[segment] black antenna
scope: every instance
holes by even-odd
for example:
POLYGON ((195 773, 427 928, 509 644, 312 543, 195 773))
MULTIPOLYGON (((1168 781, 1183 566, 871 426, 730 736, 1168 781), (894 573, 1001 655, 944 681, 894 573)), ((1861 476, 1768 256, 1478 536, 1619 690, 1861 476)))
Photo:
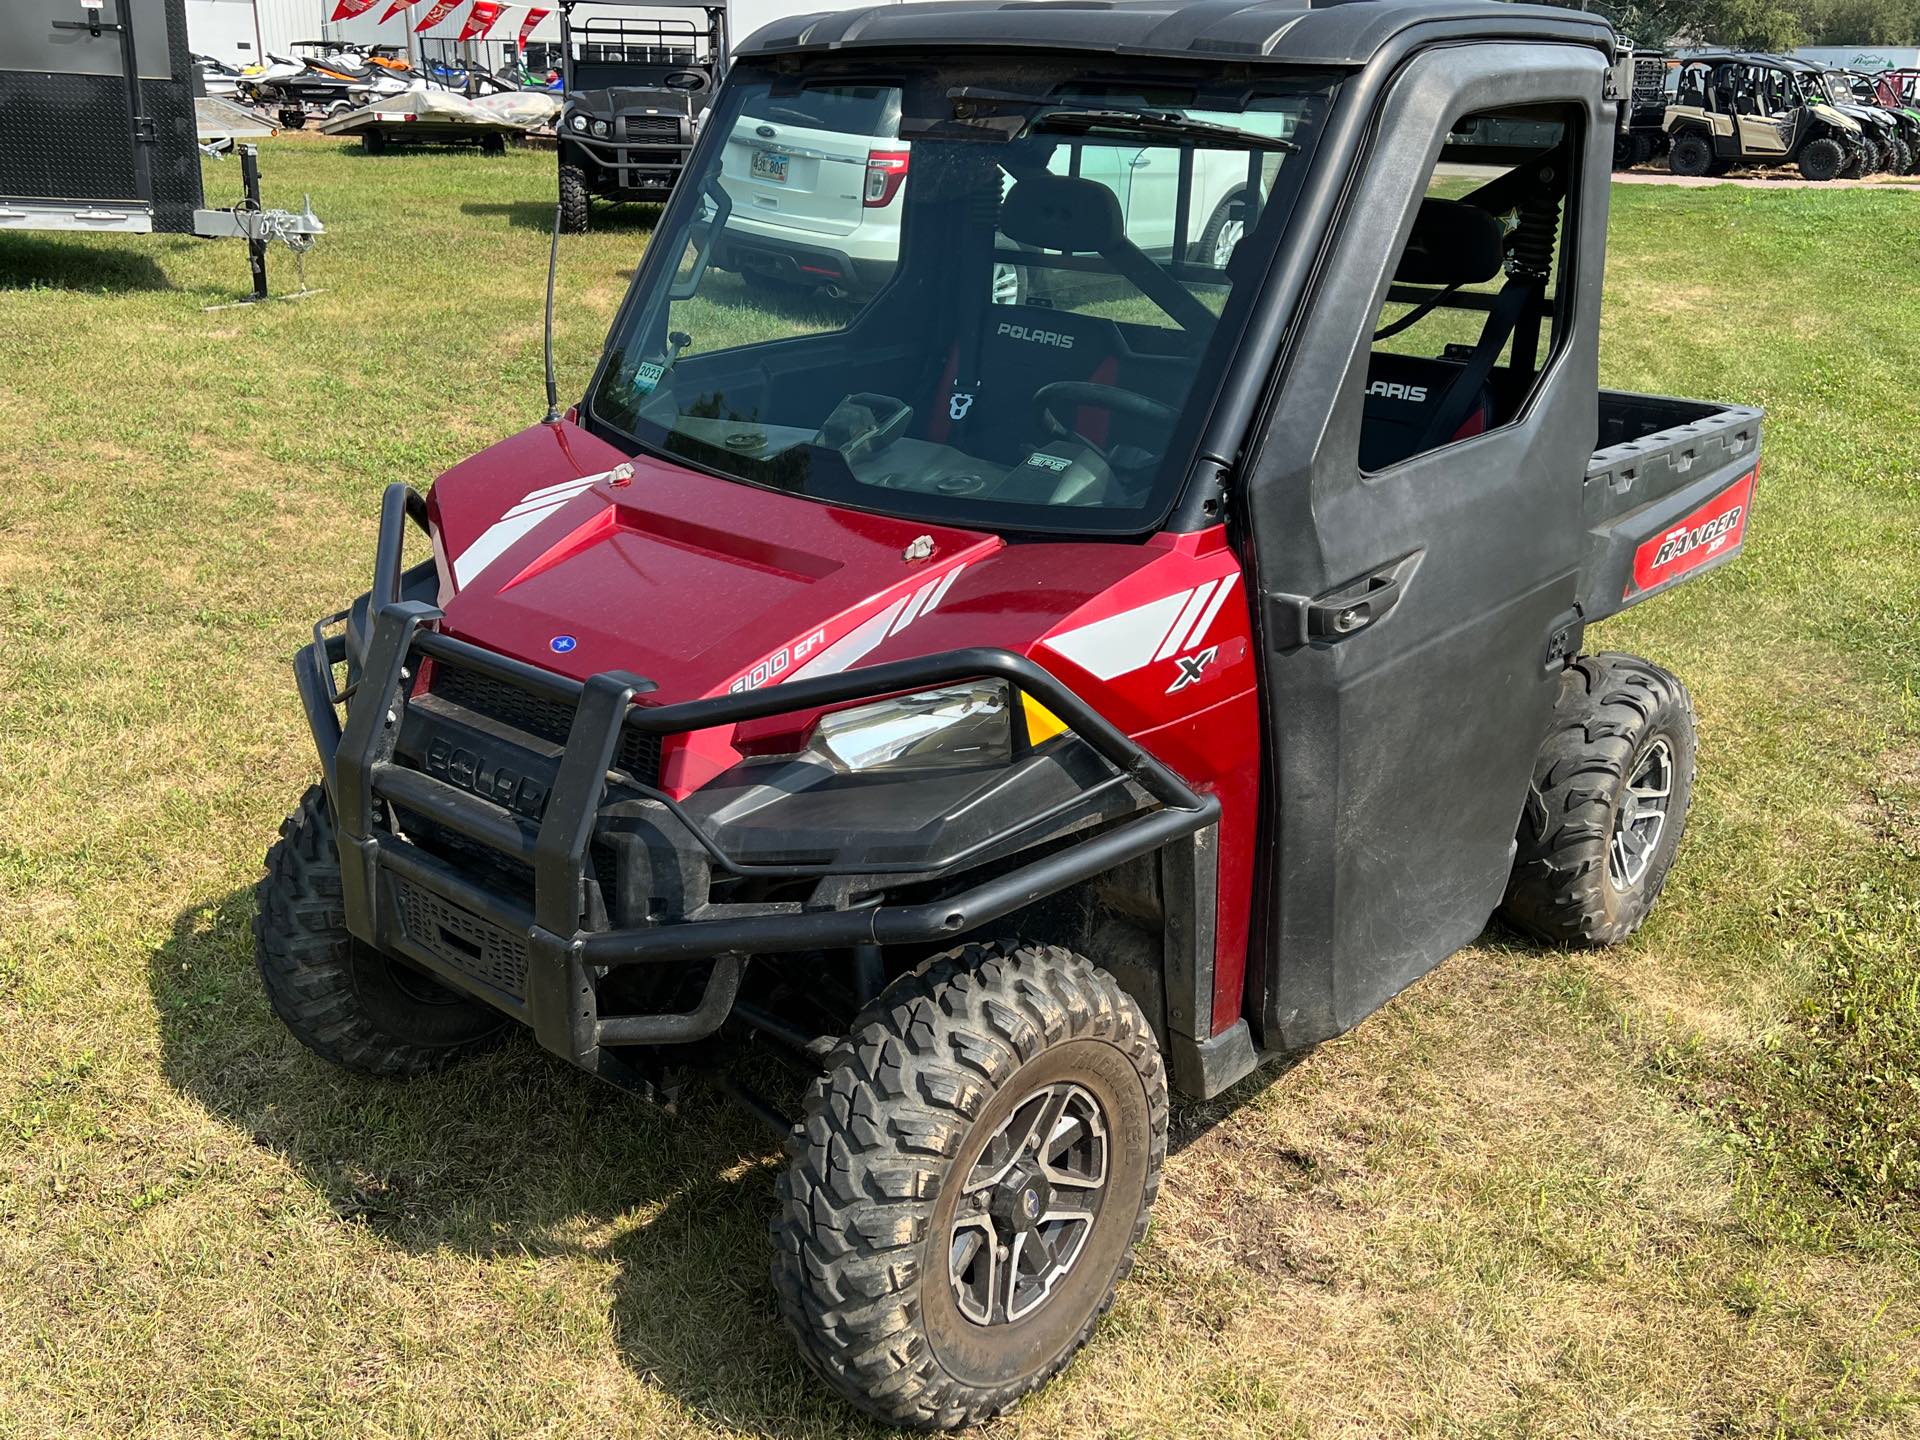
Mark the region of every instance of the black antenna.
POLYGON ((558 243, 561 226, 562 208, 557 198, 554 220, 550 240, 549 266, 547 275, 544 320, 544 365, 547 408, 545 424, 557 424, 562 417, 558 402, 554 355, 554 301, 558 243))

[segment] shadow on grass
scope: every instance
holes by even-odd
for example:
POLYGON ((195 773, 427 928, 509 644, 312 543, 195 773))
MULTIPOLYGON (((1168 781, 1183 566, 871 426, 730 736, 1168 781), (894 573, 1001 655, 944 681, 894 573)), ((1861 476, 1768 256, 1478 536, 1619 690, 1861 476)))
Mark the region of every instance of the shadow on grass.
POLYGON ((266 1149, 286 1158, 325 1196, 343 1224, 362 1225, 391 1245, 422 1256, 448 1249, 477 1256, 579 1256, 613 1263, 611 1325, 623 1362, 722 1427, 762 1436, 879 1434, 806 1375, 780 1321, 767 1277, 778 1148, 762 1125, 697 1083, 675 1118, 567 1066, 515 1032, 498 1050, 439 1075, 404 1083, 365 1078, 330 1067, 300 1047, 271 1013, 253 966, 251 890, 241 888, 208 908, 183 913, 149 963, 167 1081, 266 1149))
MULTIPOLYGON (((770 1218, 781 1156, 761 1124, 696 1082, 676 1117, 581 1073, 535 1047, 515 1026, 498 1050, 438 1075, 407 1082, 369 1079, 330 1067, 300 1047, 271 1012, 253 966, 253 891, 238 888, 212 907, 183 912, 149 963, 166 1079, 259 1145, 295 1164, 345 1224, 364 1226, 392 1246, 423 1256, 450 1250, 483 1257, 576 1256, 613 1263, 611 1328, 625 1364, 725 1429, 766 1436, 892 1435, 844 1406, 803 1368, 779 1318, 768 1280, 770 1218)), ((1170 1140, 1176 1153, 1291 1068, 1292 1060, 1271 1064, 1212 1102, 1176 1107, 1170 1140)), ((798 1110, 798 1082, 769 1063, 752 1061, 750 1081, 790 1114, 798 1110)))
MULTIPOLYGON (((518 201, 465 201, 459 206, 463 214, 475 217, 504 217, 511 227, 550 232, 554 223, 555 203, 551 201, 522 200, 518 201)), ((642 202, 615 204, 600 202, 590 208, 590 230, 598 232, 649 234, 656 228, 662 209, 660 205, 642 202)))
MULTIPOLYGON (((21 235, 0 235, 0 290, 60 289, 79 292, 150 291, 174 288, 163 269, 150 254, 142 250, 122 248, 105 249, 74 239, 63 240, 21 235)), ((140 237, 145 244, 156 243, 149 237, 140 237)))

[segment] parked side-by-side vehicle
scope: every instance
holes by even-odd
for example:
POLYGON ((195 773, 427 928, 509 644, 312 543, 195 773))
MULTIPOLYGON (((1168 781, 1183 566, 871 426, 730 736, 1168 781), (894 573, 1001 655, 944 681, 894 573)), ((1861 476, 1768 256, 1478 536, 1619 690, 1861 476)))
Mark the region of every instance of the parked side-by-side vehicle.
POLYGON ((726 70, 729 42, 726 0, 590 0, 589 14, 576 23, 574 11, 580 0, 560 0, 561 34, 558 48, 565 101, 557 124, 559 223, 568 233, 585 233, 591 224, 592 201, 661 203, 671 194, 726 70), (676 11, 664 18, 644 11, 676 11))
POLYGON ((1680 851, 1699 753, 1686 686, 1655 661, 1609 650, 1594 626, 1733 560, 1753 505, 1762 416, 1740 405, 1602 390, 1597 363, 1616 114, 1612 31, 1587 12, 1475 0, 948 1, 778 20, 742 45, 620 309, 591 382, 566 410, 452 467, 425 494, 389 488, 367 592, 319 624, 295 671, 321 774, 286 822, 258 890, 257 962, 274 1009, 316 1053, 369 1074, 415 1076, 520 1031, 590 1073, 668 1103, 702 1071, 779 1129, 788 1150, 772 1227, 772 1289, 803 1354, 829 1386, 888 1423, 951 1429, 1003 1412, 1066 1365, 1114 1299, 1164 1176, 1170 1093, 1217 1097, 1270 1058, 1345 1032, 1500 917, 1547 944, 1608 945, 1645 922, 1680 851), (806 1077, 797 1105, 748 1090, 732 1061, 753 1045, 784 1057, 806 1077))
POLYGON ((1673 173, 1688 176, 1723 174, 1734 166, 1763 167, 1795 166, 1807 180, 1829 180, 1878 168, 1878 150, 1861 119, 1834 105, 1824 91, 1813 84, 1814 68, 1769 57, 1729 53, 1691 56, 1679 66, 1664 125, 1669 138, 1668 164, 1673 173))

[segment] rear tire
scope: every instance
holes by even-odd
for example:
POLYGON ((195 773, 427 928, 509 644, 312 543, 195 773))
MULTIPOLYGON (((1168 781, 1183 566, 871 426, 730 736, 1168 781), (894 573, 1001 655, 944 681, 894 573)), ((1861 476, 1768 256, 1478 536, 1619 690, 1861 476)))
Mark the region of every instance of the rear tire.
POLYGON ((1675 138, 1668 155, 1668 162, 1671 173, 1678 175, 1694 177, 1706 175, 1714 162, 1713 149, 1705 138, 1696 134, 1686 134, 1675 138))
POLYGON ((1896 138, 1889 143, 1887 162, 1890 173, 1899 176, 1910 175, 1913 169, 1915 157, 1907 143, 1902 139, 1896 138))
POLYGON ((1246 200, 1244 192, 1236 192, 1218 203, 1192 252, 1194 262, 1224 270, 1233 257, 1233 252, 1245 234, 1246 200))
POLYGON ((589 230, 589 197, 584 169, 580 166, 562 162, 559 167, 559 201, 561 229, 567 233, 584 234, 589 230))
POLYGON ((425 1073, 492 1045, 510 1022, 489 1007, 456 994, 432 978, 363 944, 346 931, 341 899, 341 873, 331 814, 323 790, 315 785, 281 827, 281 839, 267 852, 266 874, 256 887, 256 960, 272 1009, 302 1044, 331 1063, 372 1076, 404 1077, 425 1073))
POLYGON ((1803 149, 1798 161, 1799 173, 1807 180, 1821 182, 1829 181, 1839 176, 1848 163, 1848 156, 1839 142, 1829 137, 1820 137, 1809 142, 1803 149))
POLYGON ((1090 1335, 1129 1269, 1159 1185, 1167 1138, 1168 1095, 1160 1052, 1140 1009, 1105 972, 1064 949, 1031 945, 972 945, 928 962, 896 983, 861 1015, 808 1094, 779 1188, 773 1283, 785 1318, 809 1364, 853 1404, 887 1422, 923 1429, 958 1428, 1003 1413, 1062 1369, 1090 1335))
POLYGON ((1658 897, 1684 833, 1695 773, 1696 739, 1691 699, 1677 677, 1643 659, 1619 653, 1577 657, 1565 670, 1552 730, 1541 750, 1518 832, 1516 862, 1501 912, 1506 921, 1548 942, 1579 946, 1609 946, 1640 927, 1658 897))
POLYGON ((361 137, 361 146, 364 153, 371 155, 384 153, 387 148, 387 138, 384 133, 376 130, 364 131, 361 137))

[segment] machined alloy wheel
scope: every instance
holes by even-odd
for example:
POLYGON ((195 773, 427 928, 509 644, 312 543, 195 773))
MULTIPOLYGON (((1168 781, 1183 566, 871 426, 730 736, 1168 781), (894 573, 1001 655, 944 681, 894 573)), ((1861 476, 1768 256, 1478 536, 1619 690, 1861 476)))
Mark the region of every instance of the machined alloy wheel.
POLYGON ((1616 813, 1609 849, 1608 876, 1617 890, 1630 890, 1644 880, 1665 829, 1673 788, 1673 753, 1669 741, 1657 738, 1641 757, 1626 786, 1616 813))
POLYGON ((1002 305, 1016 305, 1022 303, 1024 296, 1024 279, 1021 267, 1005 262, 995 262, 992 275, 992 303, 1002 305))
POLYGON ((1095 1095, 1069 1080, 1040 1087, 1000 1122, 966 1177, 951 1231, 948 1272, 960 1313, 981 1326, 1018 1321, 1044 1301, 1078 1261, 1100 1211, 1108 1178, 1108 1128, 1104 1110, 1095 1095))

